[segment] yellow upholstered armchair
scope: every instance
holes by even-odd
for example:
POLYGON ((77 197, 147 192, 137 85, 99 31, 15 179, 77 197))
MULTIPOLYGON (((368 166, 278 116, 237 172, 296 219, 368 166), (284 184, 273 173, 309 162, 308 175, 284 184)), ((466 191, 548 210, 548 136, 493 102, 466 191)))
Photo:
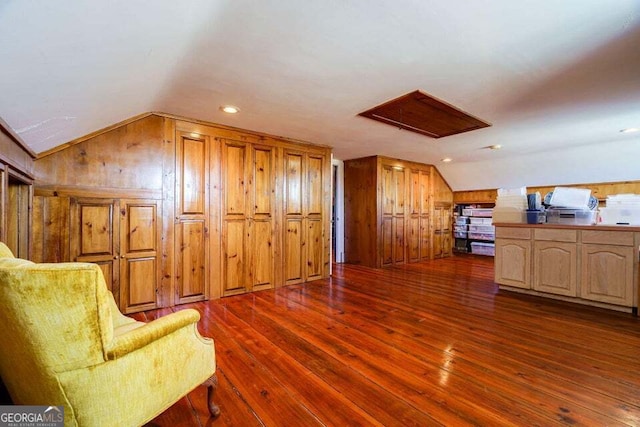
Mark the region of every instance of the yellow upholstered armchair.
POLYGON ((215 387, 215 354, 213 341, 200 335, 197 330, 198 312, 190 309, 180 311, 147 323, 138 322, 121 314, 105 284, 101 270, 97 265, 84 263, 39 264, 16 258, 4 244, 0 243, 0 374, 15 404, 64 406, 65 426, 92 426, 96 425, 125 426, 140 425, 154 418, 201 383, 208 386, 209 412, 216 417, 220 409, 211 401, 215 387))

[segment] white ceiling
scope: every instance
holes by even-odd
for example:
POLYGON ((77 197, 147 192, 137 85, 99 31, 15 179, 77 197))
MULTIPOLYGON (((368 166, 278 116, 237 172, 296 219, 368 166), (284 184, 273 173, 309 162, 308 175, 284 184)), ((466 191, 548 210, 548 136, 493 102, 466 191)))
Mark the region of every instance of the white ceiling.
POLYGON ((640 134, 622 134, 619 129, 640 126, 640 2, 636 0, 384 0, 233 0, 79 1, 12 0, 0 2, 0 115, 36 153, 144 112, 160 111, 333 146, 335 158, 346 159, 377 154, 436 164, 454 190, 640 179, 640 134), (356 116, 359 112, 418 88, 493 124, 490 128, 435 140, 356 116), (240 106, 241 113, 232 117, 217 110, 222 103, 240 106), (496 152, 482 148, 499 143, 505 148, 496 152), (452 164, 439 163, 442 157, 453 157, 452 164))

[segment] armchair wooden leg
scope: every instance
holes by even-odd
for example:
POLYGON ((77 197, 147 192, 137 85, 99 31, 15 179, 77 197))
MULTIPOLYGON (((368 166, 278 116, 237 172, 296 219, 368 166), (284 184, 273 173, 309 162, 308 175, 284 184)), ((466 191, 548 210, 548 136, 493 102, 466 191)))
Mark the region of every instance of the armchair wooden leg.
POLYGON ((217 388, 218 384, 217 376, 214 374, 203 383, 207 388, 207 397, 208 409, 212 418, 217 418, 220 414, 220 410, 219 406, 214 403, 214 398, 213 396, 217 388))

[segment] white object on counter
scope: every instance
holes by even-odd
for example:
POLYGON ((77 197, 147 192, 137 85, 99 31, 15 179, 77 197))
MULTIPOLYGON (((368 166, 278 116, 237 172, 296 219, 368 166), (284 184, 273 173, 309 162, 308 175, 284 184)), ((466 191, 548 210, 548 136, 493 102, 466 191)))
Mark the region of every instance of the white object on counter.
POLYGON ((578 209, 588 209, 589 200, 591 195, 591 190, 587 189, 559 187, 556 187, 553 192, 550 202, 550 206, 554 206, 578 209))

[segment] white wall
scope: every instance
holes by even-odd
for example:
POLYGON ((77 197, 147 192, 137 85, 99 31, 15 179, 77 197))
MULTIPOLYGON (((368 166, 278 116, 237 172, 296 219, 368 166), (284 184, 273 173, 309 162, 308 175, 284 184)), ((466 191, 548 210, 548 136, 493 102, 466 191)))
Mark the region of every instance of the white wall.
POLYGON ((559 185, 640 180, 640 135, 620 141, 579 147, 568 149, 534 153, 527 155, 476 162, 453 163, 436 165, 438 169, 454 191, 502 188, 509 188, 525 186, 559 185))

